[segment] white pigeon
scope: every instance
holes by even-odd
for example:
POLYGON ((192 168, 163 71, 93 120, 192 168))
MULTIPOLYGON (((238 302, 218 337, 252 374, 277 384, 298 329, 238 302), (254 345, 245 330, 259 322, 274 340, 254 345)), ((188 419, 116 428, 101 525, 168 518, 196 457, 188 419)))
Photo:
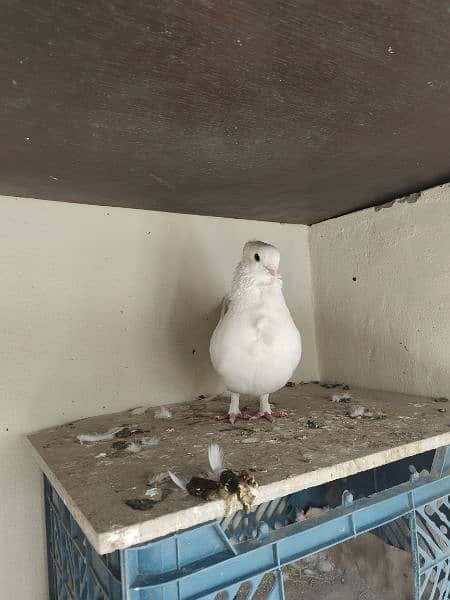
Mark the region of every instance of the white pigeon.
POLYGON ((269 394, 283 387, 292 375, 301 358, 301 339, 285 301, 282 290, 282 281, 278 272, 280 253, 274 246, 258 241, 252 241, 245 244, 241 261, 237 265, 230 294, 224 299, 220 319, 210 341, 210 355, 213 366, 223 379, 231 395, 231 401, 228 413, 219 419, 234 423, 237 418, 248 419, 249 415, 240 411, 239 406, 240 393, 260 397, 260 410, 253 418, 265 418, 271 421, 278 416, 285 416, 284 412, 272 412, 269 402, 269 394))

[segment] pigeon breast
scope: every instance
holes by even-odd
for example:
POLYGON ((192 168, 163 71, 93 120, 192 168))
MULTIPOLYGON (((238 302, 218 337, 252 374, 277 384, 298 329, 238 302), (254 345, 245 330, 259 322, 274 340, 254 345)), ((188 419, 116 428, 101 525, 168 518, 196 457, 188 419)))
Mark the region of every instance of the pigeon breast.
POLYGON ((234 392, 259 396, 273 392, 283 387, 292 375, 299 362, 301 355, 301 342, 300 335, 293 321, 283 296, 280 280, 274 278, 269 285, 246 284, 245 289, 238 289, 227 301, 227 305, 213 334, 210 345, 211 360, 215 369, 222 377, 228 389, 234 392))

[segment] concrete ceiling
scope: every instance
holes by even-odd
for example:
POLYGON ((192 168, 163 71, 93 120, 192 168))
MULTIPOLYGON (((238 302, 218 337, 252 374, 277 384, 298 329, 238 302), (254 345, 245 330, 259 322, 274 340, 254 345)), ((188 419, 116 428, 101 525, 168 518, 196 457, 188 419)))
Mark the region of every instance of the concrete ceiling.
POLYGON ((153 0, 79 0, 2 0, 0 30, 0 194, 180 212, 309 224, 395 198, 450 179, 450 2, 442 0, 361 1, 337 0, 153 0))

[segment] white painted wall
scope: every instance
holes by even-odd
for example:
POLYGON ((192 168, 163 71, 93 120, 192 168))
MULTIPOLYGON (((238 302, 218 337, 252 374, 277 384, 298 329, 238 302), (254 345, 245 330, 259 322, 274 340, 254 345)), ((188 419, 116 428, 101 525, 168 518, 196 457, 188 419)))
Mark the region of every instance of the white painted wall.
POLYGON ((321 223, 311 228, 311 246, 321 378, 328 381, 337 380, 360 386, 425 395, 450 395, 450 184, 423 192, 416 202, 397 201, 394 205, 377 211, 370 209, 321 223))
POLYGON ((23 439, 26 433, 70 420, 147 403, 162 404, 191 399, 197 394, 215 391, 221 387, 210 366, 208 354, 209 337, 218 315, 216 308, 229 285, 244 242, 255 237, 276 244, 281 250, 286 299, 303 336, 304 356, 296 378, 318 378, 318 372, 313 318, 308 227, 160 213, 0 197, 0 482, 0 530, 3 542, 0 546, 0 597, 40 600, 47 597, 46 588, 40 474, 23 439))

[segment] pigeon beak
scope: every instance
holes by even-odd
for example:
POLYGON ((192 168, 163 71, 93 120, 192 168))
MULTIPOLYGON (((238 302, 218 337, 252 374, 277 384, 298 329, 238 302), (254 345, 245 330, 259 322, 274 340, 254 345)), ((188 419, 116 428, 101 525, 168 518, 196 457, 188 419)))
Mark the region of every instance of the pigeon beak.
POLYGON ((277 268, 273 266, 266 266, 265 269, 273 276, 277 276, 278 272, 277 268))

